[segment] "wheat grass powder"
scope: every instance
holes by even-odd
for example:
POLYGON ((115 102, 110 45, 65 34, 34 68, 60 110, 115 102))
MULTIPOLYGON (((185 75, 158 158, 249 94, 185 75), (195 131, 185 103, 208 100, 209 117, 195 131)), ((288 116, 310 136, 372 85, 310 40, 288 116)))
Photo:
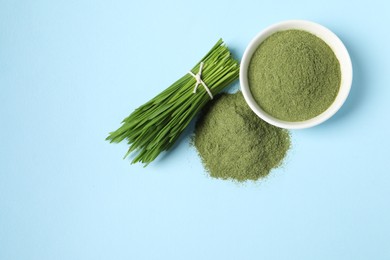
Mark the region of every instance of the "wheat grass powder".
POLYGON ((193 142, 199 154, 206 169, 212 177, 222 179, 229 179, 241 182, 249 180, 257 180, 268 175, 272 169, 280 166, 290 146, 290 136, 288 131, 271 125, 259 118, 247 105, 241 92, 234 94, 223 94, 218 96, 208 104, 201 114, 196 124, 193 142))
POLYGON ((336 97, 340 87, 341 77, 340 64, 333 51, 323 40, 308 32, 300 30, 287 30, 274 33, 261 43, 253 55, 248 68, 248 82, 253 97, 261 108, 267 113, 278 119, 292 122, 308 120, 322 113, 332 104, 336 97))

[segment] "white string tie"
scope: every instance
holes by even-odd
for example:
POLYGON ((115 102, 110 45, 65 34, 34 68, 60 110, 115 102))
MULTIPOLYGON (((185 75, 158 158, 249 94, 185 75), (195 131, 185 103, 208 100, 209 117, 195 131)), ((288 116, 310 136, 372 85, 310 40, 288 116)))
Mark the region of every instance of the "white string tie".
POLYGON ((196 80, 196 84, 194 88, 193 93, 196 93, 198 86, 201 85, 203 86, 210 97, 212 100, 213 98, 213 96, 210 90, 201 77, 202 77, 202 72, 204 63, 202 62, 201 61, 199 71, 196 75, 190 71, 189 70, 189 74, 195 78, 196 80))

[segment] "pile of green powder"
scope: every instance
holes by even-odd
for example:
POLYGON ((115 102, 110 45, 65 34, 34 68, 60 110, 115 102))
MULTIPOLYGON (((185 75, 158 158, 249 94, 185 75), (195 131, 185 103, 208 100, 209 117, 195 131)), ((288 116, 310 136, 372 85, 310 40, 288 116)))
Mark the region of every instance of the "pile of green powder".
POLYGON ((256 180, 267 175, 272 169, 280 165, 290 146, 290 137, 288 131, 271 125, 260 119, 248 106, 245 101, 241 92, 234 94, 223 94, 217 97, 207 106, 198 120, 195 129, 194 143, 205 167, 212 177, 223 179, 232 179, 240 182, 248 180, 256 180))
POLYGON ((339 90, 341 78, 340 66, 339 62, 331 48, 322 40, 313 34, 299 30, 288 30, 274 33, 264 41, 260 45, 253 55, 249 66, 248 75, 248 80, 252 95, 261 108, 266 112, 276 118, 287 121, 302 121, 310 119, 322 113, 333 103, 339 90))

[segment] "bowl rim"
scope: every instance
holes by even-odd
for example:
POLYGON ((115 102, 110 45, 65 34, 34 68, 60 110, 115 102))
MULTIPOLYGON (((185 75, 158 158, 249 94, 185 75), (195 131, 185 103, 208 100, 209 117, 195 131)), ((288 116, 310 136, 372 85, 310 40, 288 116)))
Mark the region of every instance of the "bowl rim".
POLYGON ((261 118, 265 121, 280 128, 291 129, 300 129, 309 128, 321 124, 333 116, 342 106, 348 97, 351 87, 353 74, 352 63, 348 52, 345 46, 339 38, 331 31, 327 28, 315 22, 304 20, 288 20, 276 23, 266 28, 255 36, 250 42, 245 50, 240 66, 240 76, 239 74, 241 88, 244 98, 251 109, 261 118), (341 79, 339 91, 333 103, 325 111, 313 118, 303 121, 290 122, 278 119, 267 113, 263 110, 261 108, 254 99, 251 93, 247 77, 249 65, 253 54, 261 43, 271 35, 280 31, 289 30, 291 29, 296 29, 306 31, 315 35, 324 41, 333 51, 340 64, 341 75, 341 79))

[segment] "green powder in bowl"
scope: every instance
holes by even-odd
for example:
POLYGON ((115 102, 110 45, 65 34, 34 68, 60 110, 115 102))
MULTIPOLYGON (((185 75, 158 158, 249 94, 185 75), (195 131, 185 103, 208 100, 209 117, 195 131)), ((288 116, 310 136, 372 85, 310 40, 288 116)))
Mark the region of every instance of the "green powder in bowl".
POLYGON ((288 30, 275 33, 262 42, 253 55, 248 70, 248 80, 251 92, 255 100, 264 111, 278 119, 289 121, 302 121, 310 119, 322 113, 334 102, 339 90, 341 79, 341 75, 339 62, 331 48, 322 40, 311 33, 300 30, 288 30))
POLYGON ((309 21, 297 20, 291 20, 278 23, 265 29, 254 38, 245 50, 240 67, 240 76, 241 88, 246 101, 252 110, 261 118, 271 124, 282 128, 297 129, 312 127, 325 121, 335 114, 341 107, 349 94, 352 82, 352 64, 347 50, 339 38, 332 32, 323 26, 309 21))

